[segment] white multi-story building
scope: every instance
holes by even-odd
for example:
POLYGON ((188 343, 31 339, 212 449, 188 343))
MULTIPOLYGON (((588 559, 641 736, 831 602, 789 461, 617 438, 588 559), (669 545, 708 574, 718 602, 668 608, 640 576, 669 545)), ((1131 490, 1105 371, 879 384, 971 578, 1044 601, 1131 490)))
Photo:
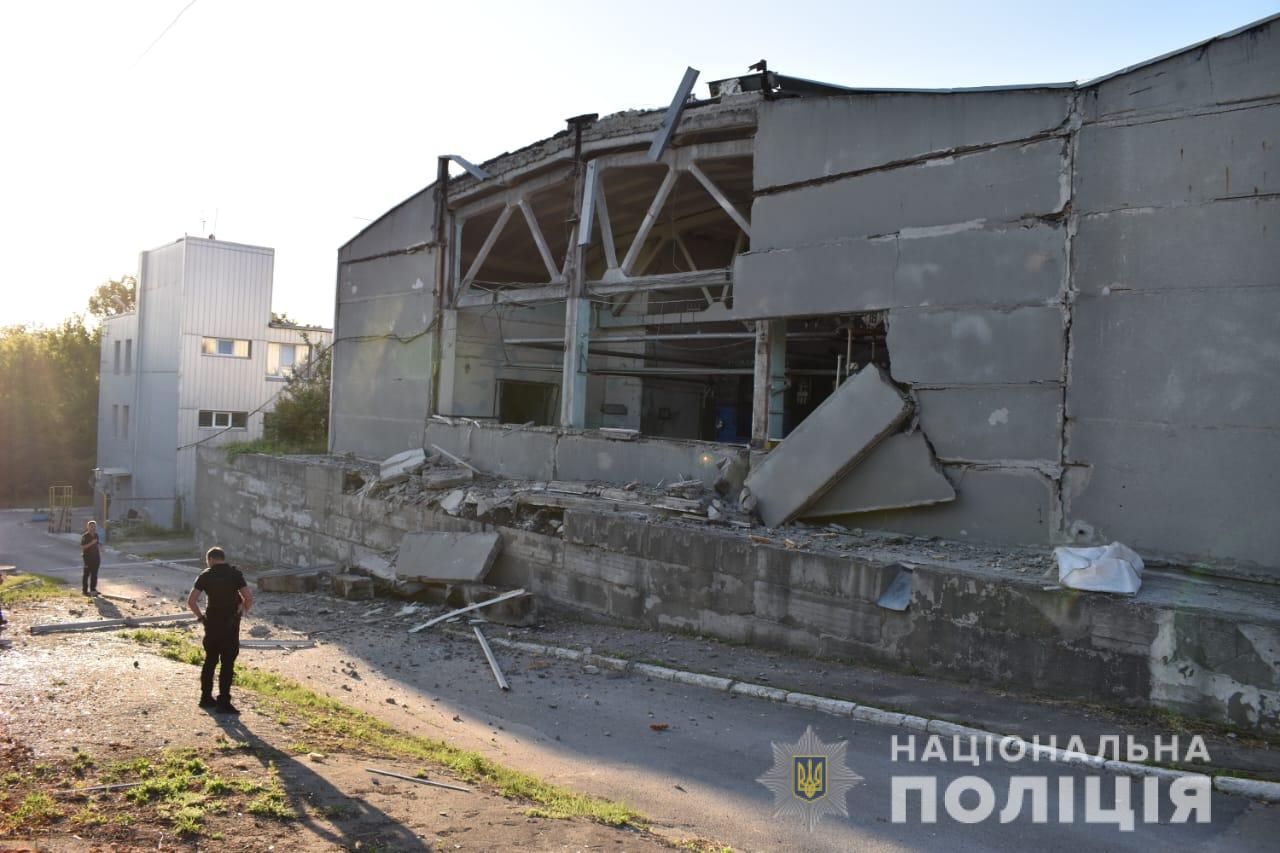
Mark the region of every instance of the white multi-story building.
POLYGON ((189 526, 194 505, 195 447, 251 440, 262 436, 264 412, 270 411, 295 366, 305 364, 315 352, 329 344, 332 330, 271 323, 271 312, 274 253, 273 249, 188 236, 140 255, 135 312, 106 319, 102 329, 97 458, 95 498, 98 513, 117 519, 133 514, 161 527, 189 526))

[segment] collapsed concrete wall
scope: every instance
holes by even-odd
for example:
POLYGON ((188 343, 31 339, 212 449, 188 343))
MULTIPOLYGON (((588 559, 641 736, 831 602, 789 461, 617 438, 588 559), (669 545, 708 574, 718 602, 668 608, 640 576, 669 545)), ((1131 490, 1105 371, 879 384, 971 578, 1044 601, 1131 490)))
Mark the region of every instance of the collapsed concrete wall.
POLYGON ((1061 87, 1002 92, 869 94, 770 104, 760 109, 752 249, 735 267, 735 315, 750 318, 886 310, 892 378, 914 390, 920 422, 960 495, 947 505, 846 517, 846 523, 992 542, 1049 542, 1061 525, 1055 516, 1067 315, 1067 229, 1063 220, 1070 202, 1072 88, 1061 87))
MULTIPOLYGON (((839 371, 841 353, 814 349, 766 376, 736 363, 730 370, 772 389, 749 400, 712 393, 693 362, 663 374, 673 355, 645 337, 694 329, 743 336, 739 321, 775 320, 848 326, 844 363, 854 360, 853 326, 874 320, 881 359, 915 402, 915 421, 956 492, 956 501, 838 517, 851 525, 990 543, 1127 542, 1148 556, 1201 565, 1209 571, 1280 581, 1280 463, 1280 357, 1272 331, 1280 317, 1279 58, 1275 18, 1092 83, 953 92, 856 92, 816 97, 734 97, 691 107, 671 148, 692 155, 699 134, 731 138, 733 167, 715 178, 751 199, 751 217, 734 236, 731 283, 706 288, 705 305, 648 297, 667 292, 651 281, 599 314, 597 330, 636 330, 607 344, 586 340, 585 416, 561 422, 643 429, 648 435, 721 435, 699 430, 723 417, 706 402, 726 403, 724 422, 747 423, 758 398, 781 406, 750 439, 758 445, 804 416, 775 384, 816 384, 839 371)), ((381 218, 341 251, 331 449, 378 458, 422 443, 434 368, 440 376, 438 412, 519 423, 544 419, 501 417, 501 384, 523 382, 522 394, 563 396, 565 282, 551 269, 549 285, 509 275, 443 313, 440 366, 431 365, 431 335, 399 340, 424 328, 435 280, 431 187, 381 218), (505 351, 504 338, 525 341, 518 358, 505 351)), ((472 231, 460 231, 446 270, 477 253, 508 192, 565 182, 570 150, 587 160, 647 144, 659 116, 637 112, 590 123, 576 146, 569 132, 490 162, 495 178, 450 181, 450 198, 475 215, 472 231)), ((645 211, 649 176, 611 204, 620 235, 664 210, 645 211)), ((532 196, 549 240, 575 211, 562 186, 559 207, 532 196)), ((555 448, 518 468, 554 467, 561 454, 555 448)), ((600 452, 581 476, 610 478, 600 452)), ((628 277, 605 263, 611 288, 628 277)))
POLYGON ((488 582, 529 588, 543 604, 633 626, 686 631, 798 653, 849 659, 1062 697, 1116 704, 1160 707, 1242 727, 1275 732, 1280 710, 1280 608, 1275 597, 1224 582, 1212 597, 1192 595, 1177 578, 1149 575, 1139 600, 1047 590, 1040 578, 1011 567, 1002 570, 914 563, 910 606, 900 613, 875 604, 904 566, 860 554, 820 553, 752 542, 744 533, 674 524, 620 514, 565 510, 562 535, 546 535, 514 526, 494 527, 418 505, 403 506, 344 493, 341 459, 241 456, 229 464, 217 449, 200 452, 197 495, 200 545, 227 547, 237 561, 274 565, 354 564, 371 551, 394 549, 406 532, 495 530, 504 542, 488 582))
POLYGON ((847 518, 847 523, 988 542, 1126 542, 1147 554, 1256 578, 1280 580, 1280 532, 1271 521, 1280 511, 1280 351, 1274 340, 1280 313, 1280 147, 1280 37, 1271 21, 1083 87, 952 93, 874 93, 767 103, 759 109, 752 246, 735 264, 735 316, 750 318, 887 310, 891 374, 915 396, 920 423, 959 494, 954 503, 847 518))
POLYGON ((1230 563, 1262 577, 1280 578, 1280 386, 1280 93, 1280 34, 1273 23, 1098 83, 1082 93, 1082 118, 1074 176, 1071 378, 1066 400, 1064 516, 1069 528, 1092 529, 1099 540, 1122 539, 1136 548, 1196 562, 1230 563))

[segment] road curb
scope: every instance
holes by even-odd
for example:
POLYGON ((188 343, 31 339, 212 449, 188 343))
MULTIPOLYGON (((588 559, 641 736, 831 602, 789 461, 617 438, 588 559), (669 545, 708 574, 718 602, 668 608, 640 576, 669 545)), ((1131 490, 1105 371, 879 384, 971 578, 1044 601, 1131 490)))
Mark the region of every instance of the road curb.
POLYGON ((629 661, 552 645, 494 637, 489 640, 495 646, 563 659, 588 662, 603 669, 618 671, 815 710, 835 716, 945 736, 966 737, 994 742, 1000 745, 1022 744, 1019 749, 1039 760, 1130 777, 1152 777, 1167 781, 1183 778, 1212 778, 1213 786, 1219 793, 1242 796, 1268 803, 1280 803, 1280 783, 1223 775, 1211 775, 1104 758, 1028 741, 1020 737, 963 725, 946 720, 934 719, 877 708, 863 704, 805 693, 785 691, 775 687, 652 664, 629 661))

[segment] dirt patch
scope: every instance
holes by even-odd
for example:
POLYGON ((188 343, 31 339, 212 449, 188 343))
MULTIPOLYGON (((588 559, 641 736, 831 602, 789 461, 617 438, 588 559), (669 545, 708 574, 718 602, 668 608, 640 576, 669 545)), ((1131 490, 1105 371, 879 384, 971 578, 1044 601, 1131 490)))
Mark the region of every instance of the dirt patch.
POLYGON ((162 657, 127 636, 103 633, 30 636, 30 622, 70 621, 73 603, 55 599, 10 614, 12 646, 1 651, 5 702, 0 714, 0 846, 54 850, 117 850, 214 847, 221 850, 499 850, 525 848, 660 850, 671 846, 640 828, 607 826, 584 819, 551 819, 529 799, 502 796, 480 777, 395 755, 355 732, 318 725, 314 713, 283 698, 240 689, 235 697, 241 716, 214 716, 196 707, 198 670, 188 664, 162 657), (367 773, 370 765, 470 788, 468 794, 367 773), (78 791, 99 785, 129 785, 115 790, 78 791))

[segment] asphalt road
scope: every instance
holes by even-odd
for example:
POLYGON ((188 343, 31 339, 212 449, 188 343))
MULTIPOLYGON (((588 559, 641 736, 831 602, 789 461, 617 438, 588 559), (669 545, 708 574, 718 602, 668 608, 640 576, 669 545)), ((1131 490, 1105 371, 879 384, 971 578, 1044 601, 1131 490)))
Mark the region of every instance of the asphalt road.
MULTIPOLYGON (((369 603, 334 602, 315 597, 260 594, 255 618, 304 630, 330 629, 320 647, 296 653, 243 652, 242 661, 288 673, 320 691, 377 714, 395 725, 491 754, 494 758, 578 790, 627 801, 674 837, 702 836, 745 850, 1035 850, 1040 851, 1273 850, 1280 833, 1280 808, 1213 793, 1210 822, 1173 824, 1167 786, 1160 787, 1160 823, 1144 823, 1143 785, 1132 784, 1133 831, 1086 821, 1086 778, 1099 778, 1103 809, 1113 806, 1116 776, 1028 761, 983 764, 892 761, 892 742, 911 734, 903 729, 835 718, 823 713, 630 675, 586 672, 577 663, 543 661, 498 649, 513 688, 499 693, 473 640, 432 631, 410 637, 399 622, 366 622, 369 603), (773 766, 771 743, 795 744, 808 727, 825 743, 844 742, 847 766, 863 778, 847 794, 848 817, 825 816, 811 833, 796 816, 774 816, 774 795, 756 780, 773 766), (995 810, 988 819, 967 825, 950 819, 941 792, 962 776, 978 776, 995 790, 995 810), (937 823, 922 823, 915 794, 911 796, 905 823, 892 821, 892 781, 895 776, 927 776, 937 778, 937 823), (999 820, 1014 777, 1048 776, 1048 822, 1033 823, 1029 799, 1011 824, 999 820), (1058 793, 1061 776, 1073 778, 1075 821, 1059 823, 1058 793), (667 731, 653 732, 653 723, 668 723, 667 731)), ((80 582, 76 543, 47 536, 39 525, 24 524, 26 513, 0 512, 0 563, 80 582)), ((171 612, 190 586, 192 575, 108 553, 100 584, 103 590, 166 597, 164 612, 171 612)), ((969 792, 960 803, 973 808, 978 796, 969 792)), ((918 751, 926 736, 916 732, 918 751)), ((928 707, 912 711, 928 717, 928 707)))

